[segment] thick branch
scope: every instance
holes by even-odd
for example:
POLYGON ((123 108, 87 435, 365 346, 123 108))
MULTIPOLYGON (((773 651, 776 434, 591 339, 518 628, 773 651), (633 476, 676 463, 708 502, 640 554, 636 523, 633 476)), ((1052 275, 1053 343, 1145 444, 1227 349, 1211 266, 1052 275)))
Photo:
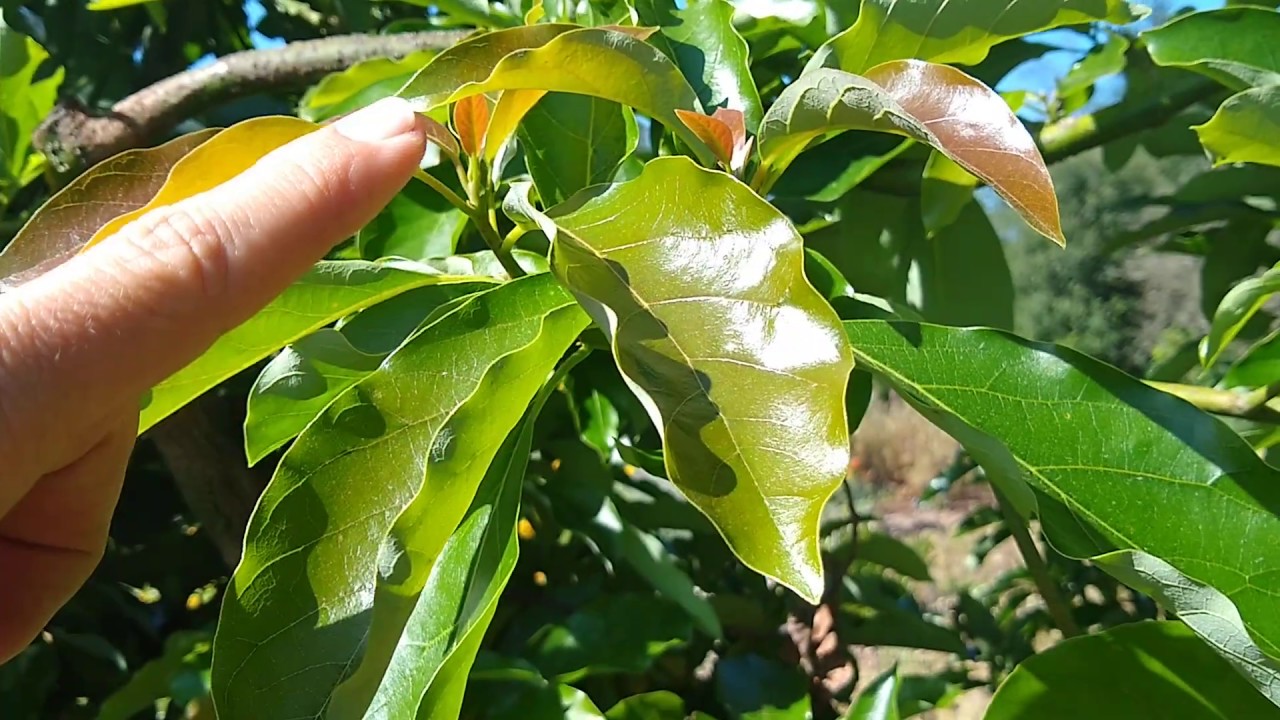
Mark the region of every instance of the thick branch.
POLYGON ((1183 110, 1199 102, 1211 100, 1218 101, 1227 96, 1219 84, 1205 78, 1189 77, 1166 91, 1150 96, 1141 101, 1124 103, 1101 110, 1093 114, 1071 118, 1046 126, 1040 133, 1041 150, 1047 164, 1052 164, 1091 149, 1145 130, 1162 126, 1183 110))
POLYGON ((207 393, 179 410, 152 429, 149 434, 173 476, 175 484, 193 515, 210 538, 229 567, 234 568, 239 562, 244 534, 251 513, 269 478, 263 474, 247 467, 226 399, 214 393, 207 393))
POLYGON ((155 143, 184 119, 231 100, 255 94, 299 88, 360 61, 385 57, 401 57, 417 50, 444 49, 472 32, 443 30, 384 35, 347 35, 292 43, 279 49, 245 51, 227 55, 204 67, 183 72, 160 81, 119 101, 107 115, 95 115, 75 101, 63 101, 36 130, 35 142, 59 174, 73 176, 97 162, 125 150, 155 143))

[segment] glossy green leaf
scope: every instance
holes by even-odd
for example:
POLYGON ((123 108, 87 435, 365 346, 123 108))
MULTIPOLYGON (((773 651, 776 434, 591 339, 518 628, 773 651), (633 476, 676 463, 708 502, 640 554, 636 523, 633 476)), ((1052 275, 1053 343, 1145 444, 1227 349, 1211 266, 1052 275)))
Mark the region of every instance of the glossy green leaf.
POLYGON ((802 153, 788 165, 770 192, 784 204, 787 198, 801 197, 816 202, 837 202, 888 163, 916 145, 915 141, 878 133, 853 131, 838 135, 802 153))
POLYGON ((404 262, 326 261, 318 264, 249 320, 220 337, 203 355, 153 388, 144 400, 140 421, 141 433, 214 386, 295 341, 340 318, 414 288, 437 284, 496 282, 495 278, 449 273, 450 265, 443 263, 444 271, 430 265, 404 262))
POLYGON ((17 284, 48 270, 73 256, 85 246, 98 230, 115 218, 146 205, 164 184, 172 167, 194 149, 218 134, 219 130, 211 129, 185 135, 155 148, 127 151, 102 162, 79 176, 42 205, 0 254, 0 277, 9 283, 17 284))
POLYGON ((883 533, 864 531, 858 534, 856 557, 858 561, 872 563, 891 570, 911 579, 927 582, 932 580, 928 565, 922 556, 914 549, 902 541, 883 533))
POLYGON ((610 181, 625 157, 636 149, 638 135, 632 111, 616 103, 591 96, 549 92, 524 116, 519 132, 526 164, 543 204, 548 207, 558 204, 586 187, 610 181))
POLYGON ((1208 151, 1216 165, 1240 162, 1249 162, 1280 167, 1280 148, 1274 140, 1280 133, 1280 86, 1268 86, 1244 91, 1227 99, 1207 123, 1193 127, 1204 147, 1208 151))
MULTIPOLYGON (((464 519, 444 546, 415 605, 365 718, 393 720, 410 717, 455 718, 460 712, 468 674, 518 556, 517 524, 521 493, 536 419, 553 384, 549 382, 532 402, 521 424, 510 433, 492 462, 464 519)), ((341 710, 340 700, 333 709, 341 710)))
POLYGON ((476 94, 513 89, 531 89, 586 95, 630 106, 660 122, 681 136, 707 165, 714 162, 714 155, 676 118, 675 109, 701 111, 696 95, 675 64, 655 47, 617 28, 587 28, 564 24, 544 24, 494 32, 460 43, 438 55, 401 90, 400 95, 410 100, 421 111, 426 112, 476 94), (579 72, 581 68, 591 68, 591 72, 579 72))
POLYGON ((1136 18, 1125 0, 966 0, 962 3, 943 0, 921 0, 914 2, 895 0, 863 0, 857 21, 850 27, 827 42, 811 60, 806 72, 819 66, 836 67, 856 74, 886 61, 912 58, 934 62, 972 65, 982 61, 992 47, 1010 39, 1059 26, 1101 21, 1124 24, 1136 18))
POLYGON ((729 175, 702 169, 686 158, 662 158, 649 162, 640 177, 559 209, 540 222, 553 243, 553 271, 577 296, 608 336, 621 372, 663 434, 667 475, 714 523, 743 562, 815 601, 823 590, 816 532, 821 506, 843 478, 848 455, 843 393, 851 366, 832 311, 803 276, 803 242, 785 217, 729 175), (676 204, 689 197, 699 198, 699 204, 676 204))
POLYGON ((1273 703, 1280 707, 1280 663, 1269 657, 1254 643, 1238 610, 1224 594, 1188 578, 1168 563, 1145 553, 1122 551, 1097 556, 1091 560, 1131 587, 1151 597, 1174 613, 1193 631, 1273 703))
POLYGON ((591 675, 619 673, 643 673, 661 654, 687 643, 691 632, 690 620, 684 612, 673 605, 656 600, 652 597, 633 594, 610 594, 570 615, 563 623, 547 626, 531 640, 525 655, 546 677, 569 683, 591 675))
POLYGON ((686 715, 684 702, 679 695, 666 691, 655 691, 632 696, 621 700, 605 713, 606 720, 685 720, 686 715))
MULTIPOLYGON (((372 260, 390 257, 398 257, 414 260, 446 257, 454 254, 458 240, 467 224, 467 218, 462 212, 424 182, 410 181, 356 236, 356 245, 362 258, 372 260)), ((453 168, 446 164, 435 177, 449 185, 451 179, 441 176, 454 174, 453 168)))
POLYGON ((1276 266, 1257 277, 1248 279, 1232 287, 1221 300, 1213 316, 1209 332, 1200 344, 1199 353, 1203 366, 1210 367, 1218 360, 1222 352, 1239 334, 1244 327, 1273 295, 1280 291, 1280 266, 1276 266))
POLYGON ((597 389, 591 389, 578 405, 577 422, 583 441, 597 450, 603 459, 608 459, 618 439, 620 417, 617 410, 606 396, 597 389))
POLYGON ((1101 720, 1162 717, 1195 720, 1275 717, 1278 710, 1250 688, 1223 659, 1208 649, 1187 627, 1177 622, 1142 622, 1117 627, 1103 632, 1069 639, 1021 663, 997 690, 984 720, 1020 720, 1024 718, 1063 720, 1085 717, 1101 720))
POLYGON ((905 304, 911 252, 910 239, 919 235, 919 216, 912 199, 854 189, 839 205, 841 220, 834 224, 805 234, 806 246, 818 251, 833 264, 854 289, 858 292, 905 304), (868 207, 875 207, 876 213, 865 212, 868 207))
POLYGON ((875 679, 862 691, 844 716, 844 720, 900 720, 901 717, 898 710, 898 695, 900 684, 896 665, 875 679))
MULTIPOLYGON (((1280 334, 1272 334, 1250 349, 1245 356, 1229 369, 1222 381, 1226 387, 1261 387, 1280 381, 1280 334)), ((1175 381, 1181 377, 1170 380, 1175 381)))
POLYGON ((765 116, 759 143, 764 180, 755 184, 765 188, 810 144, 844 130, 868 130, 902 135, 931 145, 969 172, 991 185, 1034 229, 1059 244, 1064 244, 1052 181, 1033 138, 998 94, 955 68, 916 61, 893 61, 870 69, 864 77, 833 69, 821 69, 805 74, 785 89, 765 116))
POLYGON ((5 98, 0 107, 0 210, 4 207, 18 190, 39 176, 43 165, 43 158, 32 150, 31 144, 33 131, 54 106, 64 73, 61 67, 38 79, 43 64, 48 61, 49 55, 36 41, 12 29, 0 17, 0 98, 5 98))
POLYGON ((540 274, 509 282, 459 303, 386 359, 376 371, 341 395, 307 429, 284 456, 249 525, 243 559, 227 591, 215 643, 214 688, 220 714, 289 717, 318 714, 326 707, 358 715, 372 702, 404 637, 417 600, 429 583, 437 558, 471 505, 483 475, 566 347, 586 325, 587 319, 550 275, 540 274))
POLYGON ((385 97, 392 96, 437 53, 431 49, 411 53, 401 58, 377 58, 356 63, 341 71, 328 75, 305 93, 298 105, 298 116, 313 122, 320 122, 352 112, 385 97))
POLYGON ((1156 64, 1194 70, 1236 90, 1272 84, 1280 80, 1280 56, 1275 51, 1275 39, 1280 30, 1280 14, 1274 10, 1257 7, 1237 7, 1198 12, 1181 16, 1161 27, 1141 34, 1149 54, 1156 64))
POLYGON ((735 6, 724 0, 693 0, 681 6, 659 0, 641 0, 634 3, 639 25, 659 28, 659 33, 648 39, 676 64, 694 89, 704 109, 709 112, 722 107, 741 111, 744 115, 748 132, 754 132, 761 122, 763 111, 759 94, 750 70, 749 48, 734 26, 735 6))
MULTIPOLYGON (((901 321, 850 321, 844 324, 858 361, 890 383, 927 417, 957 438, 994 478, 1020 479, 1070 511, 1070 520, 1112 549, 1143 552, 1167 562, 1189 581, 1215 589, 1236 606, 1250 637, 1267 657, 1280 659, 1280 615, 1272 598, 1280 591, 1280 555, 1266 550, 1280 544, 1280 477, 1243 440, 1220 421, 1179 400, 1067 348, 1034 343, 994 330, 958 330, 901 321), (1256 548, 1257 552, 1240 553, 1239 548, 1256 548)), ((1046 521, 1048 539, 1057 543, 1061 530, 1046 521)), ((1177 586, 1163 589, 1176 595, 1177 586)))
POLYGON ((366 377, 425 320, 448 302, 473 292, 492 287, 491 283, 461 282, 426 286, 407 291, 358 313, 339 329, 323 328, 285 348, 264 367, 249 393, 244 435, 248 462, 253 465, 295 437, 336 398, 348 388, 366 377))

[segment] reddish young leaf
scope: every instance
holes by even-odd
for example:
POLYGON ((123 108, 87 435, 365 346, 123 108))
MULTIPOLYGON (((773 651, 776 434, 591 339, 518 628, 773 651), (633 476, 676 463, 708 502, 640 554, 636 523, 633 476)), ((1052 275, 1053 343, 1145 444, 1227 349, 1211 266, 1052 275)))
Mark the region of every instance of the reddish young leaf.
POLYGON ((1050 175, 1033 138, 1000 96, 981 82, 950 66, 911 60, 899 60, 881 64, 869 70, 865 77, 884 88, 901 107, 936 136, 944 153, 970 172, 986 181, 1039 232, 1061 244, 1065 243, 1061 230, 1058 204, 1050 175))
POLYGON ((732 170, 736 171, 745 166, 750 150, 752 140, 747 137, 747 131, 744 113, 740 110, 721 107, 716 109, 711 117, 721 121, 729 128, 732 138, 732 157, 729 165, 732 170))
POLYGON ((484 146, 484 141, 490 118, 490 111, 487 99, 482 95, 474 95, 459 100, 454 106, 454 126, 461 143, 462 148, 465 153, 474 157, 479 155, 484 146))
POLYGON ((873 67, 865 77, 827 68, 804 73, 782 93, 766 115, 760 133, 761 167, 752 185, 765 192, 792 160, 813 143, 846 130, 865 130, 898 134, 930 145, 994 188, 1034 229, 1059 244, 1064 244, 1053 183, 1035 142, 1003 98, 977 80, 951 67, 914 60, 897 60, 873 67))
POLYGON ((726 168, 731 167, 734 153, 734 134, 732 128, 723 120, 714 116, 708 116, 698 113, 676 108, 675 113, 684 124, 703 142, 712 150, 719 162, 723 164, 726 168))
POLYGON ((745 144, 746 140, 746 130, 745 117, 743 111, 721 107, 715 110, 711 117, 720 121, 728 127, 731 133, 734 147, 736 148, 745 144))
POLYGON ((455 163, 459 159, 460 149, 457 141, 452 132, 445 125, 423 114, 426 130, 426 135, 429 141, 434 144, 455 163))

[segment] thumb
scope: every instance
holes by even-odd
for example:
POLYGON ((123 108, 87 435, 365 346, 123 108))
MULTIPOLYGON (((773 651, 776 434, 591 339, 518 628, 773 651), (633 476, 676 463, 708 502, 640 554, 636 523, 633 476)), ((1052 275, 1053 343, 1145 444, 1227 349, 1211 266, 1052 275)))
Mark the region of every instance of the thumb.
POLYGON ((333 247, 369 221, 407 181, 422 159, 425 143, 423 124, 405 101, 390 97, 281 147, 232 180, 206 192, 149 212, 80 256, 0 297, 0 332, 9 346, 0 355, 0 375, 23 379, 17 397, 0 397, 12 418, 73 416, 77 408, 135 405, 139 395, 198 356, 223 333, 249 318, 333 247))

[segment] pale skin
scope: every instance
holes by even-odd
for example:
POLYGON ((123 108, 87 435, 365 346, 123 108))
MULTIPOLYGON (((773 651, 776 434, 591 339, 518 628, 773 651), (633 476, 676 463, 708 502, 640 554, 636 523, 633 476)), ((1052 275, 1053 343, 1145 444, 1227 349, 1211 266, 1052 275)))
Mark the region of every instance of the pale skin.
POLYGON ((423 121, 402 100, 385 100, 278 149, 249 170, 222 186, 143 216, 84 253, 45 274, 0 295, 0 664, 20 652, 86 580, 101 558, 138 424, 139 400, 148 389, 199 356, 223 333, 249 318, 337 244, 371 219, 407 182, 425 152, 423 121))

